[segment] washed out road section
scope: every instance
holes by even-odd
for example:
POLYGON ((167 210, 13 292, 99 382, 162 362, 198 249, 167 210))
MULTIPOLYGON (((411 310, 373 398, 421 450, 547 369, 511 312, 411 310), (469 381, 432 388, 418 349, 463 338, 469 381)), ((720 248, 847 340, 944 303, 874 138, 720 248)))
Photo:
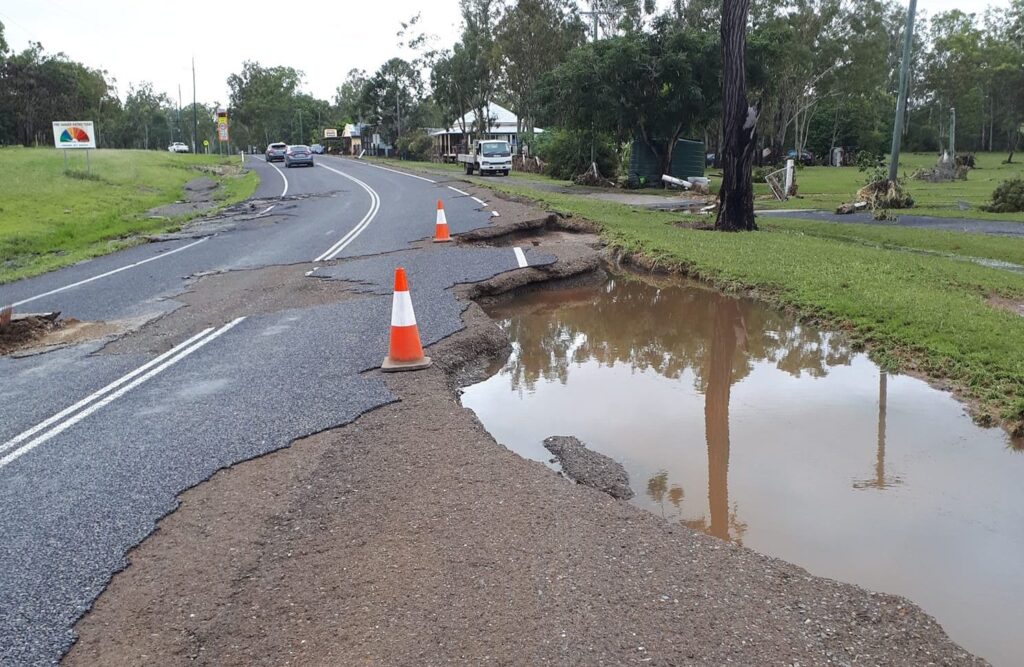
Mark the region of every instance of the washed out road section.
MULTIPOLYGON (((378 365, 386 351, 391 304, 390 283, 397 262, 407 265, 423 341, 426 346, 460 329, 463 305, 449 291, 454 284, 481 280, 518 267, 512 248, 433 247, 366 258, 328 268, 307 280, 359 280, 373 293, 357 299, 247 318, 223 337, 0 470, 0 541, 11 547, 0 576, 0 664, 41 664, 57 659, 72 643, 71 626, 103 589, 112 574, 125 566, 125 552, 151 533, 157 520, 175 508, 177 495, 226 466, 287 446, 294 439, 347 423, 366 411, 395 399, 378 378, 359 374, 378 365)), ((112 370, 110 355, 94 355, 76 361, 78 375, 88 376, 93 365, 109 377, 126 366, 121 359, 112 370)), ((22 390, 8 394, 14 406, 31 398, 32 384, 22 383, 22 390)), ((528 251, 532 263, 541 264, 552 259, 528 251)))

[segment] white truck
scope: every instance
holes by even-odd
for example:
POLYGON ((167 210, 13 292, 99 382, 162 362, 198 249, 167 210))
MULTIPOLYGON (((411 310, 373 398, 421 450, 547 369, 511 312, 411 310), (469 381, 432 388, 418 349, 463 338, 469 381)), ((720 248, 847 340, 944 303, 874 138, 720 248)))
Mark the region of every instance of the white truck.
POLYGON ((503 140, 479 140, 474 143, 472 152, 468 154, 461 154, 457 155, 457 161, 464 164, 466 174, 471 175, 477 170, 481 175, 490 174, 499 174, 507 176, 510 172, 512 167, 511 149, 509 143, 503 140))

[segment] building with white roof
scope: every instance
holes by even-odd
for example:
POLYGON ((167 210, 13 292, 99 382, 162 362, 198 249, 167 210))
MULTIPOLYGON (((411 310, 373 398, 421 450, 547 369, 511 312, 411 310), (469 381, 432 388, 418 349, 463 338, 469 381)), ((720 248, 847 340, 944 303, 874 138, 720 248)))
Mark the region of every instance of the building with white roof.
MULTIPOLYGON (((444 162, 454 162, 458 153, 467 153, 469 140, 475 126, 476 112, 471 110, 449 128, 430 132, 434 140, 436 158, 444 162)), ((508 141, 513 148, 513 153, 517 152, 519 144, 519 119, 513 112, 493 102, 488 102, 488 130, 484 136, 473 136, 472 139, 495 139, 508 141)), ((533 128, 534 133, 543 132, 541 128, 533 128)))

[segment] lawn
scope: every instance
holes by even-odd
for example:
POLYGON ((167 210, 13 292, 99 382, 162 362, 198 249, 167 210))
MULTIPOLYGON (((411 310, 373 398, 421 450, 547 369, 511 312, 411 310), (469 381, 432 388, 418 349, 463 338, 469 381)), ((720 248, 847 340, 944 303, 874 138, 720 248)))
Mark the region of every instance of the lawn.
POLYGON ((220 205, 227 205, 250 197, 259 181, 255 174, 230 168, 238 165, 238 158, 175 154, 159 151, 101 150, 90 151, 91 175, 86 174, 84 155, 75 153, 69 156, 70 172, 65 172, 62 152, 54 149, 2 148, 0 152, 0 255, 0 283, 38 274, 141 242, 142 235, 163 232, 181 225, 185 218, 172 220, 148 218, 144 215, 149 209, 182 199, 184 183, 204 175, 221 183, 220 205), (223 165, 222 173, 203 172, 201 168, 223 165))
POLYGON ((913 370, 934 378, 948 380, 974 407, 982 421, 1002 421, 1020 433, 1024 425, 1024 318, 988 303, 990 296, 1024 304, 1024 274, 987 267, 945 255, 995 259, 1024 265, 1024 240, 939 231, 860 225, 839 225, 772 218, 760 233, 726 234, 685 227, 695 219, 562 193, 543 192, 503 178, 477 181, 504 193, 534 199, 549 209, 596 222, 608 243, 664 267, 676 269, 725 288, 750 291, 765 299, 850 333, 869 348, 874 358, 890 370, 913 370))
MULTIPOLYGON (((967 180, 947 183, 929 183, 908 178, 917 169, 935 167, 936 156, 932 154, 906 154, 901 157, 900 174, 906 176, 906 185, 915 202, 913 214, 1017 221, 1024 222, 1024 213, 1008 214, 989 213, 979 210, 981 206, 989 202, 993 191, 999 183, 1014 177, 1024 177, 1024 161, 1008 165, 1002 164, 1006 153, 976 153, 977 167, 968 172, 967 180), (961 201, 970 206, 965 211, 960 208, 961 201)), ((866 175, 854 167, 810 167, 797 170, 798 197, 781 202, 768 198, 768 186, 761 184, 756 187, 757 195, 765 195, 756 202, 761 208, 792 209, 817 209, 834 210, 840 203, 853 201, 856 192, 864 183, 866 175)))

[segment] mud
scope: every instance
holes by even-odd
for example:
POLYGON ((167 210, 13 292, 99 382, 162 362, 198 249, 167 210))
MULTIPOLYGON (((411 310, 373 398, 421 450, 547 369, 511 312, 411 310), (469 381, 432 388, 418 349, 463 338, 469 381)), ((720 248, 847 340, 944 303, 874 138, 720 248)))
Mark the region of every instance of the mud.
POLYGON ((206 211, 214 208, 217 204, 216 197, 219 187, 218 183, 208 178, 203 177, 190 180, 183 188, 184 200, 154 208, 147 212, 147 217, 172 218, 206 211))
POLYGON ((994 295, 985 300, 990 306, 1019 316, 1024 317, 1024 302, 1007 298, 998 295, 994 295))
POLYGON ((62 327, 64 323, 59 320, 60 312, 41 314, 22 314, 14 315, 9 322, 0 326, 0 355, 6 355, 24 348, 36 345, 48 334, 62 327))
POLYGON ((544 447, 553 454, 567 476, 577 483, 597 489, 617 499, 624 500, 632 498, 635 494, 630 487, 628 474, 622 465, 609 457, 589 449, 577 438, 570 436, 550 436, 543 441, 544 447))

